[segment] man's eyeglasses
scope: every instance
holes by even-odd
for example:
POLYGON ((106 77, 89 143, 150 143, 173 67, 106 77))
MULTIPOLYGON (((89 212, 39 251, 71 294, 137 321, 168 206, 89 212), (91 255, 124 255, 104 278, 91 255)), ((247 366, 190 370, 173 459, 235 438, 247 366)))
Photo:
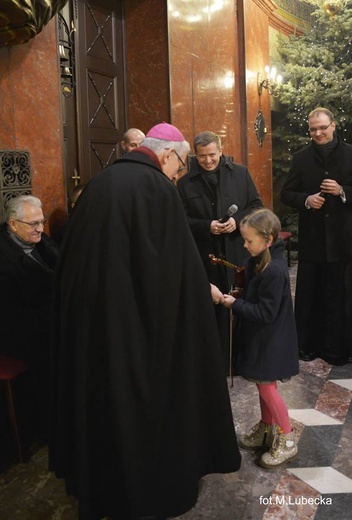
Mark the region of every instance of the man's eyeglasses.
POLYGON ((324 125, 316 128, 312 127, 314 128, 309 127, 308 130, 311 133, 316 133, 318 131, 324 131, 328 129, 331 125, 333 122, 332 120, 329 125, 324 125))
POLYGON ((178 173, 186 169, 187 169, 187 167, 185 163, 181 158, 178 153, 177 153, 175 149, 174 152, 182 166, 180 166, 180 167, 177 171, 178 173))
POLYGON ((28 225, 31 229, 35 229, 39 227, 44 227, 47 221, 47 219, 42 220, 40 221, 28 222, 17 219, 12 219, 14 220, 21 223, 28 225))

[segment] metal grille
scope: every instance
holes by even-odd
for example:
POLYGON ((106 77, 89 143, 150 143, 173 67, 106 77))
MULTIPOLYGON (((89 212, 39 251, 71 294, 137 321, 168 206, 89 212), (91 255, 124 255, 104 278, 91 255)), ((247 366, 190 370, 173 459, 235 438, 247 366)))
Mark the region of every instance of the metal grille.
POLYGON ((0 150, 0 193, 1 197, 0 210, 0 222, 3 222, 4 216, 4 208, 8 200, 17 196, 31 194, 31 189, 30 156, 29 152, 14 150, 0 150))

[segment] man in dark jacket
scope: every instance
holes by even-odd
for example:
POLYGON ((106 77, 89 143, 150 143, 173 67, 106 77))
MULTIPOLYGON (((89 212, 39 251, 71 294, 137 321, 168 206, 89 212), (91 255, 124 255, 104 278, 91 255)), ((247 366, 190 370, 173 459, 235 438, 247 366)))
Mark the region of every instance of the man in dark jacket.
MULTIPOLYGON (((245 251, 242 238, 239 229, 239 223, 243 217, 254 210, 262 207, 262 203, 248 169, 244 166, 236 164, 227 157, 222 154, 221 141, 218 135, 210 131, 205 131, 196 136, 194 143, 194 148, 196 156, 191 162, 190 171, 178 181, 178 187, 191 230, 202 258, 210 282, 216 285, 224 293, 228 293, 234 279, 234 271, 219 264, 213 265, 209 258, 210 253, 238 266, 243 266, 245 251), (232 205, 236 205, 238 209, 226 222, 221 222, 232 205)), ((224 353, 226 360, 229 352, 229 313, 224 307, 220 306, 216 308, 219 331, 221 336, 224 353)))
POLYGON ((68 491, 79 498, 80 517, 87 520, 108 517, 134 520, 145 517, 161 520, 171 516, 178 516, 193 506, 197 499, 199 479, 207 473, 236 471, 240 463, 223 366, 209 284, 186 220, 180 199, 173 183, 186 159, 190 147, 176 127, 162 122, 150 130, 140 146, 95 176, 82 193, 70 220, 58 265, 55 288, 55 343, 53 347, 53 433, 50 444, 50 466, 59 477, 65 477, 68 491))
POLYGON ((293 155, 292 166, 281 194, 281 199, 283 203, 299 210, 299 258, 295 304, 295 313, 301 359, 308 361, 320 357, 333 364, 344 364, 352 354, 352 146, 342 141, 335 131, 336 127, 333 114, 325 108, 317 108, 310 113, 308 119, 311 144, 293 155))
MULTIPOLYGON (((49 335, 50 313, 54 269, 58 254, 57 247, 43 231, 45 222, 42 209, 42 203, 38 198, 28 195, 11 198, 5 209, 5 221, 0 230, 0 280, 1 304, 0 354, 22 359, 27 364, 35 386, 36 395, 32 396, 35 407, 44 411, 49 390, 48 378, 49 370, 49 348, 50 340, 49 335)), ((42 419, 43 425, 33 425, 39 433, 46 434, 39 431, 46 428, 44 415, 42 419)))

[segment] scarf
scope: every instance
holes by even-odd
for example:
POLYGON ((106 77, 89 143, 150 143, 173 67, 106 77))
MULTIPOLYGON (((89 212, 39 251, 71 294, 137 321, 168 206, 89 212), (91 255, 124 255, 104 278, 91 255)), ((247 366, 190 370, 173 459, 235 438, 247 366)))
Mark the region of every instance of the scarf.
POLYGON ((31 257, 35 261, 43 266, 48 267, 47 265, 42 258, 38 251, 36 247, 35 248, 36 244, 30 243, 24 240, 16 234, 10 231, 8 231, 9 237, 22 249, 24 253, 31 257))
POLYGON ((321 145, 319 145, 313 141, 311 142, 316 157, 318 161, 318 162, 322 162, 325 166, 325 168, 330 157, 337 147, 339 143, 338 137, 337 136, 335 132, 334 135, 333 139, 329 143, 321 145))
POLYGON ((209 172, 205 170, 199 165, 200 170, 202 175, 202 177, 207 184, 211 189, 213 193, 215 198, 216 210, 216 215, 218 219, 222 218, 221 200, 220 191, 220 180, 219 176, 221 167, 225 164, 225 157, 221 155, 219 163, 215 170, 209 172))

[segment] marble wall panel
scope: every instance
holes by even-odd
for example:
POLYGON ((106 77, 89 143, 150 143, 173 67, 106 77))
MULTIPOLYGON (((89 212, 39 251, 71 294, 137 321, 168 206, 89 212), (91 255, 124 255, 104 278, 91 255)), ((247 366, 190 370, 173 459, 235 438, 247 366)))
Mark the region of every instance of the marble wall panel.
POLYGON ((169 21, 169 30, 170 44, 176 48, 187 49, 189 53, 193 54, 208 61, 216 61, 223 66, 227 66, 229 57, 233 55, 233 49, 236 26, 236 1, 220 2, 205 0, 189 0, 186 2, 182 0, 177 0, 169 3, 168 17, 169 21))
POLYGON ((189 141, 192 148, 192 142, 195 131, 194 127, 193 104, 193 56, 182 50, 181 50, 173 56, 173 66, 177 73, 177 81, 172 81, 170 94, 173 101, 172 106, 171 123, 180 129, 187 141, 189 141))
POLYGON ((172 121, 186 129, 187 138, 191 140, 201 131, 212 130, 221 136, 224 152, 235 157, 241 162, 241 135, 236 116, 241 109, 239 105, 239 95, 236 90, 236 75, 238 75, 237 32, 237 24, 235 12, 235 2, 216 3, 203 0, 193 0, 187 1, 177 0, 169 4, 168 18, 169 24, 169 49, 172 121), (217 5, 219 10, 213 7, 217 5))
POLYGON ((126 128, 133 127, 139 128, 145 132, 152 126, 164 120, 170 122, 170 116, 168 49, 167 16, 166 3, 158 0, 125 0, 125 15, 124 19, 125 29, 126 75, 126 128))
POLYGON ((259 8, 256 3, 250 1, 244 3, 245 23, 246 77, 247 133, 248 159, 248 165, 264 204, 269 207, 272 207, 272 160, 271 131, 271 118, 270 97, 267 91, 263 88, 263 93, 259 97, 257 85, 257 76, 258 72, 262 73, 265 78, 264 67, 269 64, 269 41, 268 18, 267 14, 259 8), (254 129, 254 122, 260 109, 263 113, 266 124, 267 132, 265 140, 262 146, 259 146, 254 129))
POLYGON ((11 92, 12 85, 10 75, 10 52, 9 48, 3 47, 0 50, 0 100, 1 112, 0 119, 1 117, 0 132, 0 149, 4 150, 7 149, 14 149, 15 145, 14 120, 14 110, 11 92))
POLYGON ((193 101, 194 105, 194 122, 195 134, 205 130, 211 130, 219 134, 222 139, 222 143, 225 155, 236 155, 235 144, 231 139, 232 132, 232 128, 234 121, 234 98, 233 87, 227 88, 224 85, 226 77, 227 71, 219 67, 216 62, 204 64, 204 60, 194 59, 193 64, 194 97, 193 101))
POLYGON ((64 205, 65 201, 62 156, 62 147, 59 80, 57 56, 56 31, 56 17, 34 39, 25 44, 1 49, 0 54, 0 70, 5 73, 1 84, 2 104, 0 140, 1 146, 10 149, 26 150, 30 152, 33 194, 41 198, 46 213, 50 212, 58 205, 64 205))
POLYGON ((206 47, 207 40, 205 36, 204 25, 208 25, 204 17, 203 11, 208 4, 208 0, 199 0, 197 3, 192 0, 185 2, 181 0, 177 0, 174 2, 168 2, 168 13, 169 31, 170 45, 177 49, 185 49, 189 53, 200 57, 206 47))
POLYGON ((48 214, 59 208, 65 209, 66 205, 66 194, 64 191, 62 163, 62 156, 49 156, 33 154, 33 157, 31 154, 31 162, 33 194, 39 197, 43 203, 45 213, 48 214))

